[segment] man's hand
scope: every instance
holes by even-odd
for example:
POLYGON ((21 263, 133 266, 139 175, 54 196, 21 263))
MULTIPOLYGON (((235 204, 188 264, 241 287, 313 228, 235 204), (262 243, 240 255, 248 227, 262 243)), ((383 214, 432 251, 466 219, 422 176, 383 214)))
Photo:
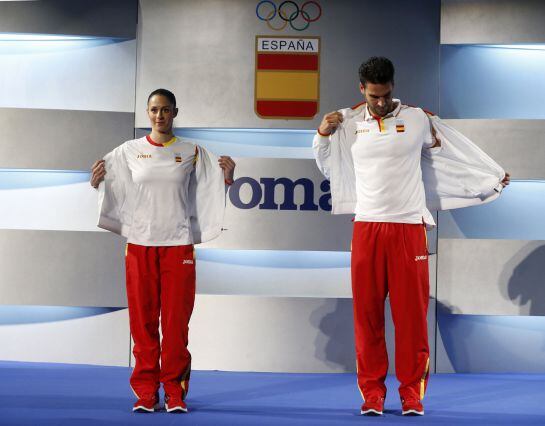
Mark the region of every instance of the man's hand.
POLYGON ((441 141, 438 137, 436 131, 432 125, 431 130, 432 132, 432 136, 434 143, 430 148, 434 148, 442 146, 441 145, 441 141))
POLYGON ((92 166, 92 170, 91 168, 92 173, 90 181, 91 186, 95 188, 96 189, 102 181, 103 180, 106 173, 105 166, 105 161, 103 160, 97 160, 92 166))
POLYGON ((324 115, 324 116, 318 130, 320 134, 325 136, 329 135, 334 132, 343 120, 343 117, 341 113, 337 111, 335 111, 324 115))
POLYGON ((224 173, 225 182, 229 185, 233 183, 234 179, 234 172, 236 165, 232 158, 228 156, 221 156, 218 161, 218 162, 224 173))
POLYGON ((510 174, 508 173, 506 173, 504 178, 501 182, 502 186, 505 187, 510 184, 510 174))

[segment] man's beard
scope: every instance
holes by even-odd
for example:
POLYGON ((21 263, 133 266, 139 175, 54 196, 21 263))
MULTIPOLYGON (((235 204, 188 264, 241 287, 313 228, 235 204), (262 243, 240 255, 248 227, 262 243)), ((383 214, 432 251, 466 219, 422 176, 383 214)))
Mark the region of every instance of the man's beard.
POLYGON ((374 115, 382 117, 386 115, 390 112, 392 108, 392 104, 389 104, 382 108, 380 108, 374 107, 370 105, 369 104, 370 109, 373 114, 374 115))

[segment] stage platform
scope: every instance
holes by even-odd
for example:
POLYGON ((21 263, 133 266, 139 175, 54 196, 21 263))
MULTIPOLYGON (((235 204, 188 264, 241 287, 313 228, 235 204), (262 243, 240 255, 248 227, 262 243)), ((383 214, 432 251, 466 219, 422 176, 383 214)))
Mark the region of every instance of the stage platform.
POLYGON ((401 417, 395 377, 388 377, 388 392, 385 416, 373 418, 358 415, 361 402, 354 374, 294 374, 193 371, 188 400, 190 413, 186 414, 170 414, 163 411, 147 414, 136 414, 131 411, 134 398, 128 384, 130 368, 38 363, 0 362, 0 425, 64 425, 68 426, 89 425, 318 425, 366 424, 387 425, 399 424, 442 425, 545 425, 545 375, 497 374, 444 374, 432 375, 425 401, 425 417, 401 417))

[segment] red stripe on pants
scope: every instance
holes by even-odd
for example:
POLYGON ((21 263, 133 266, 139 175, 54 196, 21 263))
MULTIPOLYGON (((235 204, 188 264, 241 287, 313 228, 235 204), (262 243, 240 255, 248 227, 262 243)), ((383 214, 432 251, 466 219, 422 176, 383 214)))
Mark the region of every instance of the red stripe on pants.
POLYGON ((195 293, 195 263, 192 245, 164 247, 154 247, 142 246, 128 243, 127 247, 126 264, 126 281, 131 335, 134 341, 133 353, 137 362, 130 379, 131 387, 138 397, 155 394, 162 382, 166 395, 185 397, 188 387, 191 359, 191 355, 187 349, 188 341, 188 326, 194 305, 195 293), (161 319, 162 342, 159 336, 159 318, 161 319))
POLYGON ((413 397, 419 399, 427 384, 427 373, 429 354, 427 330, 427 314, 429 299, 429 279, 425 227, 421 224, 383 223, 370 222, 355 222, 353 234, 351 264, 358 385, 365 400, 373 396, 386 396, 386 388, 384 384, 388 369, 388 360, 385 339, 385 327, 384 310, 386 298, 389 292, 390 303, 395 330, 395 363, 396 375, 400 383, 399 392, 402 399, 413 397))

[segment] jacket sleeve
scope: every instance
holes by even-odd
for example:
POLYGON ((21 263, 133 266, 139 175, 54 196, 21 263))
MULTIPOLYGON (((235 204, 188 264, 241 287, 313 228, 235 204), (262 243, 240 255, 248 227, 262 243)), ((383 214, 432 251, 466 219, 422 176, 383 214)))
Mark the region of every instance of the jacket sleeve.
POLYGON ((189 186, 190 220, 194 244, 204 243, 213 239, 219 236, 221 232, 225 209, 226 194, 224 177, 222 169, 218 166, 218 158, 213 154, 198 145, 196 148, 196 161, 194 170, 191 175, 189 186))
POLYGON ((132 177, 126 161, 123 144, 109 153, 104 158, 105 162, 106 174, 104 180, 100 184, 98 190, 99 216, 98 227, 126 237, 128 236, 129 231, 132 220, 132 177))
POLYGON ((313 150, 317 165, 320 170, 325 177, 330 180, 331 201, 332 207, 331 214, 353 214, 356 206, 356 198, 355 175, 351 149, 354 140, 353 133, 347 129, 348 123, 354 113, 350 108, 339 110, 344 119, 342 124, 328 137, 319 136, 319 134, 315 135, 313 142, 313 150))
POLYGON ((328 179, 330 179, 330 174, 331 136, 321 136, 320 134, 316 133, 313 140, 313 151, 316 162, 319 169, 324 176, 328 179))
POLYGON ((483 204, 496 199, 504 188, 500 183, 505 176, 505 171, 492 159, 470 140, 462 134, 442 121, 438 117, 434 116, 429 118, 441 144, 440 148, 424 149, 422 153, 422 165, 423 179, 425 184, 427 205, 430 210, 445 210, 483 204))

